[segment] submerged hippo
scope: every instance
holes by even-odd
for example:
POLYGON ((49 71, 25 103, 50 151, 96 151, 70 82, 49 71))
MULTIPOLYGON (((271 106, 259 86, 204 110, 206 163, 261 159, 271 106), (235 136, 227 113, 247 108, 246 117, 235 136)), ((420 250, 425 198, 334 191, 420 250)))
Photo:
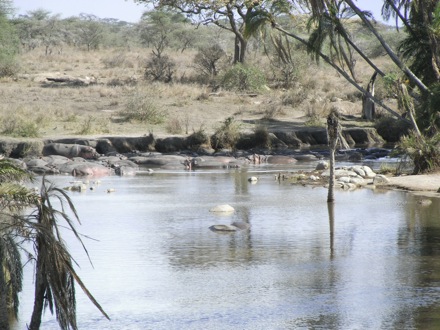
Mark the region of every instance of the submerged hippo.
POLYGON ((210 226, 209 229, 216 232, 234 232, 242 230, 246 230, 250 229, 250 225, 248 223, 239 221, 238 222, 234 222, 229 225, 222 224, 210 226))

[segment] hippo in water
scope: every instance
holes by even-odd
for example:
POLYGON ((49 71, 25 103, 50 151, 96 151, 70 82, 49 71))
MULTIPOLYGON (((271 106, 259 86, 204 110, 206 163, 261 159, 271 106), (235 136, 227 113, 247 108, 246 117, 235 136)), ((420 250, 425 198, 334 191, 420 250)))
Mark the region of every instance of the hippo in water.
POLYGON ((240 221, 237 221, 230 224, 231 225, 226 225, 222 224, 210 226, 209 229, 215 232, 234 232, 242 230, 248 230, 250 229, 250 225, 248 223, 240 221))
POLYGON ((44 146, 42 152, 44 156, 58 155, 63 156, 69 158, 80 157, 86 159, 97 159, 99 156, 95 148, 88 146, 75 144, 53 143, 49 143, 44 146))

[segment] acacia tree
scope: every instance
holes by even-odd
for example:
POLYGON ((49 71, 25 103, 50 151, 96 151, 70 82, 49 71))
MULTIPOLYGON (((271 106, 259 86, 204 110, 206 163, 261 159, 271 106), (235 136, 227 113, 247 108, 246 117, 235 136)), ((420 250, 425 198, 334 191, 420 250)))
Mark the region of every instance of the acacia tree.
POLYGON ((18 51, 18 40, 16 32, 13 26, 8 19, 8 15, 12 13, 11 5, 12 7, 11 1, 4 0, 0 0, 0 77, 7 76, 11 76, 17 73, 18 68, 17 64, 15 60, 15 56, 18 51))
POLYGON ((213 0, 208 1, 200 0, 133 0, 136 2, 148 5, 152 5, 156 8, 170 8, 181 12, 195 19, 198 24, 212 24, 217 26, 234 34, 235 38, 234 49, 234 63, 245 63, 248 40, 244 35, 244 23, 248 14, 256 4, 262 7, 262 3, 244 0, 219 1, 213 0))
POLYGON ((76 23, 77 33, 76 33, 79 39, 79 43, 86 46, 88 52, 93 49, 98 49, 102 42, 103 34, 103 25, 99 22, 99 18, 94 15, 90 14, 80 13, 79 19, 76 23))

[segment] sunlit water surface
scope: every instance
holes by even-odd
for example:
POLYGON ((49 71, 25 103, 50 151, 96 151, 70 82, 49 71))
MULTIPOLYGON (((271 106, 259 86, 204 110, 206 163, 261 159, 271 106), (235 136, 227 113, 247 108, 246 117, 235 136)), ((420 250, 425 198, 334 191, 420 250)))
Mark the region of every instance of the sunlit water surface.
MULTIPOLYGON (((82 234, 93 263, 93 268, 82 249, 69 234, 65 234, 70 251, 80 266, 78 273, 111 318, 106 320, 78 288, 77 295, 79 329, 369 329, 437 329, 440 325, 440 201, 435 198, 429 207, 417 204, 418 197, 407 193, 366 189, 351 191, 337 191, 334 210, 327 208, 327 189, 298 186, 276 181, 270 168, 263 169, 186 172, 156 172, 151 175, 143 174, 132 177, 104 177, 94 191, 70 194, 82 222, 78 229, 82 234), (251 225, 251 230, 230 234, 219 234, 208 229, 212 224, 228 224, 234 221, 245 221, 251 225), (218 204, 230 204, 237 212, 228 216, 218 216, 208 211, 218 204), (247 179, 252 175, 259 176, 258 184, 250 184, 247 179), (107 193, 107 188, 115 188, 115 193, 107 193)), ((25 268, 25 287, 21 297, 20 320, 14 329, 25 329, 31 314, 33 298, 32 265, 25 268)), ((46 311, 42 329, 59 329, 55 317, 46 311)), ((73 178, 60 176, 49 178, 63 188, 73 178)))

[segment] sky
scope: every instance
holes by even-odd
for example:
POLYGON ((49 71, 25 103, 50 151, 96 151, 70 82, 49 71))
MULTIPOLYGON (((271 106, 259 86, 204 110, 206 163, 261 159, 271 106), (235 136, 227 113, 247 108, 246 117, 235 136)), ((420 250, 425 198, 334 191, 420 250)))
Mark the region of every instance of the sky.
MULTIPOLYGON (((16 14, 25 14, 29 11, 40 9, 44 9, 54 14, 61 14, 62 18, 73 16, 77 16, 82 13, 88 14, 92 14, 100 18, 112 18, 135 23, 139 21, 142 14, 146 9, 145 5, 136 4, 133 0, 46 0, 13 0, 14 6, 17 9, 16 14)), ((376 20, 380 20, 380 10, 384 0, 356 0, 358 7, 364 10, 368 10, 372 12, 376 20)))

